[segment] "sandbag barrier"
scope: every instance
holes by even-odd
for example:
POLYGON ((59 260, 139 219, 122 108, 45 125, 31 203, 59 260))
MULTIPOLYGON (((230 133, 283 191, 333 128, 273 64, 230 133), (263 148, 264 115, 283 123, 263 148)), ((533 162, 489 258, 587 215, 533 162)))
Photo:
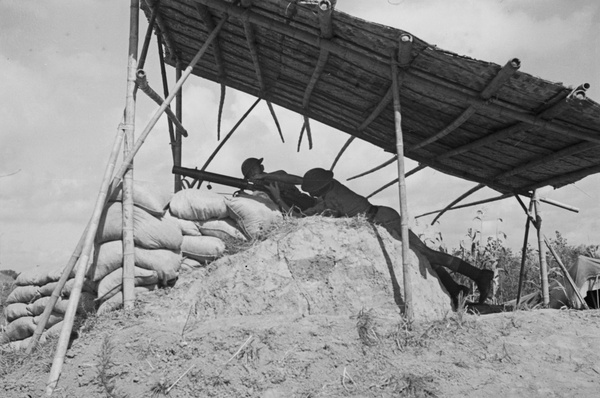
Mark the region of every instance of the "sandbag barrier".
MULTIPOLYGON (((173 195, 161 195, 149 184, 136 181, 134 185, 134 212, 135 292, 136 296, 160 287, 173 285, 181 272, 204 266, 226 254, 226 241, 245 241, 261 238, 282 216, 277 207, 266 194, 258 193, 250 194, 240 193, 235 196, 226 196, 194 189, 183 190, 173 195)), ((120 189, 108 202, 102 215, 96 237, 93 259, 88 270, 77 310, 78 314, 94 311, 101 313, 122 307, 122 274, 123 256, 121 194, 120 189)), ((8 343, 12 348, 27 348, 39 320, 62 273, 62 268, 49 270, 37 268, 20 274, 15 281, 16 286, 6 300, 4 314, 8 324, 0 335, 0 344, 8 343)), ((48 321, 40 342, 59 334, 76 272, 74 268, 48 321)))

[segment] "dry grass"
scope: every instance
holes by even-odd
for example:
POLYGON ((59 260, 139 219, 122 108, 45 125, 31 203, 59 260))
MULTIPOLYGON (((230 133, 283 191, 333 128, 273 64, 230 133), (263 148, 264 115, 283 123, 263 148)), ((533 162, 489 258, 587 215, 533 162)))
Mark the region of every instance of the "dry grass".
POLYGON ((112 370, 116 365, 113 359, 115 347, 109 335, 108 334, 104 336, 99 352, 97 370, 98 372, 97 377, 100 384, 104 389, 104 391, 109 398, 125 398, 127 395, 119 391, 116 385, 116 378, 114 374, 112 374, 112 370))

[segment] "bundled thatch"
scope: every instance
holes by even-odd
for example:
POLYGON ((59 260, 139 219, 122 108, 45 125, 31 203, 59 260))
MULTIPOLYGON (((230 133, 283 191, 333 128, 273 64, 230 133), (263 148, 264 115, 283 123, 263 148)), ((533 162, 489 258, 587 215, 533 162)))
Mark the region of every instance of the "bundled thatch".
POLYGON ((505 66, 468 58, 439 49, 404 31, 368 22, 337 11, 327 10, 328 0, 312 4, 275 0, 233 1, 219 0, 147 0, 141 3, 148 19, 157 3, 159 8, 157 30, 163 39, 168 64, 175 65, 177 58, 186 65, 205 41, 212 28, 224 18, 228 18, 215 43, 192 72, 197 75, 265 99, 369 142, 391 153, 396 151, 391 89, 391 62, 398 62, 405 153, 409 158, 448 174, 484 184, 503 193, 525 193, 546 185, 561 186, 600 171, 600 105, 584 97, 586 86, 575 90, 519 72, 519 59, 509 60, 505 66))

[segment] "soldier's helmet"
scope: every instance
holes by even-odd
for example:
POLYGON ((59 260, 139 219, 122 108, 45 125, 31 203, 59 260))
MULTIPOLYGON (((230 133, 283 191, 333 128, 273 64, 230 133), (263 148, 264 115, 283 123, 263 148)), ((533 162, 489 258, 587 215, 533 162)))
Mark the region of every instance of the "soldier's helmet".
POLYGON ((262 165, 263 159, 263 158, 257 159, 259 158, 254 158, 250 157, 252 158, 248 158, 242 163, 241 168, 241 170, 243 175, 245 179, 249 178, 250 173, 253 169, 255 167, 262 165))
POLYGON ((302 190, 309 193, 318 191, 322 189, 333 180, 334 175, 332 171, 319 168, 315 168, 306 172, 303 177, 303 181, 301 186, 302 190))

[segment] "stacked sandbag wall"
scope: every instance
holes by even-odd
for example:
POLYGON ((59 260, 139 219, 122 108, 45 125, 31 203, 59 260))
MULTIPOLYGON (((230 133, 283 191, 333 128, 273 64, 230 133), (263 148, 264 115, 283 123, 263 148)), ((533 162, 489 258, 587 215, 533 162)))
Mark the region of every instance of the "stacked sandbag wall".
POLYGON ((277 206, 265 195, 260 193, 252 194, 238 193, 233 196, 226 196, 210 192, 193 189, 186 189, 175 194, 171 200, 168 214, 176 220, 182 230, 183 240, 181 249, 183 258, 182 269, 189 270, 205 265, 224 255, 228 244, 232 242, 242 242, 258 238, 275 222, 280 220, 282 216, 277 206))
MULTIPOLYGON (((151 184, 134 181, 133 198, 134 203, 133 216, 134 251, 135 263, 134 270, 136 294, 160 287, 173 286, 178 277, 181 261, 182 234, 178 224, 165 215, 170 196, 161 195, 151 184)), ((98 312, 100 313, 117 308, 122 305, 123 245, 122 210, 121 193, 120 188, 115 195, 110 198, 102 213, 95 241, 95 248, 92 262, 86 278, 95 284, 97 294, 98 312)))
MULTIPOLYGON (((59 268, 52 270, 36 268, 19 274, 15 282, 15 287, 6 299, 4 313, 7 323, 5 330, 0 335, 0 344, 9 343, 10 347, 20 349, 28 346, 47 305, 51 300, 51 296, 57 286, 63 270, 59 268)), ((40 338, 40 342, 44 342, 47 337, 59 334, 74 284, 75 271, 72 271, 47 321, 44 332, 40 338)), ((83 285, 81 294, 77 309, 78 314, 94 311, 94 301, 96 296, 93 285, 86 281, 83 285)))

